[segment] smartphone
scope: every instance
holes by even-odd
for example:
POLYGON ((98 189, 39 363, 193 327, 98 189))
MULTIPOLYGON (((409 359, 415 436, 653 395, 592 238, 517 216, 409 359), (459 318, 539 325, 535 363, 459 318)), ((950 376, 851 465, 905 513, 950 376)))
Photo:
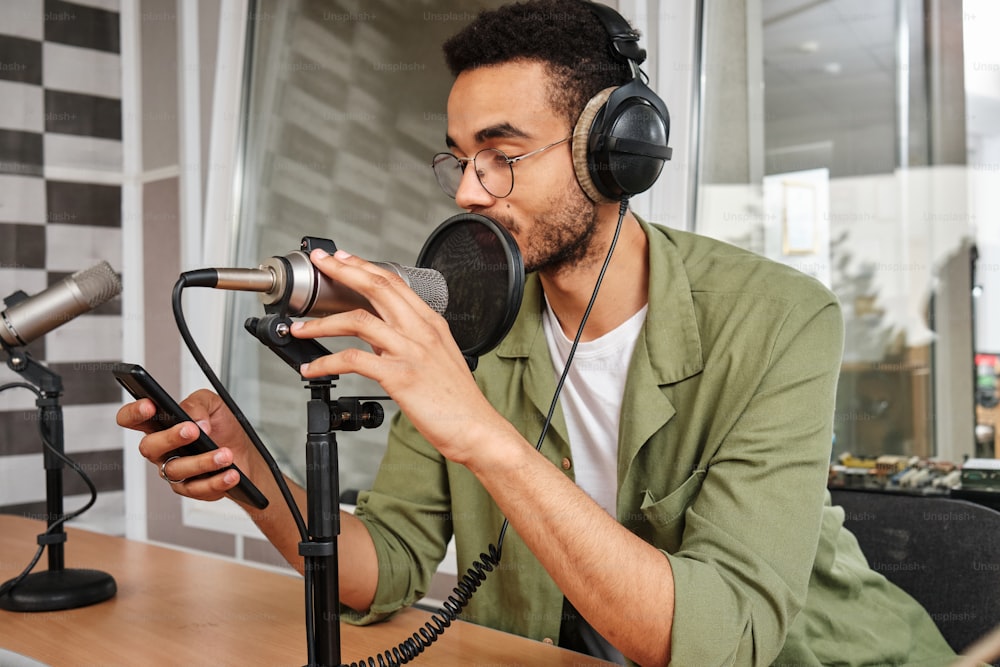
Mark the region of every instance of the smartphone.
MULTIPOLYGON (((114 365, 112 372, 118 383, 136 399, 149 398, 157 408, 157 414, 149 420, 157 430, 164 430, 182 422, 193 421, 176 402, 148 372, 137 364, 119 363, 114 365)), ((258 509, 266 508, 269 501, 253 483, 234 464, 227 467, 239 472, 240 478, 239 484, 228 491, 228 495, 236 500, 250 504, 258 509)), ((204 432, 200 432, 198 439, 187 445, 172 451, 168 456, 187 456, 218 449, 216 445, 204 432)), ((199 477, 214 475, 220 471, 215 471, 199 477)))

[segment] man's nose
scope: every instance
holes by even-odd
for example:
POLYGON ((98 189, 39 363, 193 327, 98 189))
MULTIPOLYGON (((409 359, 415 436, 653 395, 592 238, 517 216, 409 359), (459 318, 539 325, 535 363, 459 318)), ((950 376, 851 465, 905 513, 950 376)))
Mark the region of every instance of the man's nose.
POLYGON ((475 165, 470 162, 463 173, 455 198, 456 203, 460 208, 468 210, 490 206, 495 202, 495 198, 484 188, 477 175, 475 165))

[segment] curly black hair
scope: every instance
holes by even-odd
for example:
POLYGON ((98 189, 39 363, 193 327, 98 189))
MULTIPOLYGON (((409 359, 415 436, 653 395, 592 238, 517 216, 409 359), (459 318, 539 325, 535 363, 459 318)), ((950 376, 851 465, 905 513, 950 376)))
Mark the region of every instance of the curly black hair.
POLYGON ((541 61, 547 66, 552 82, 549 93, 553 108, 564 114, 572 128, 589 99, 605 88, 624 84, 632 77, 629 68, 611 55, 609 35, 601 22, 582 0, 528 0, 481 12, 474 21, 443 44, 445 60, 453 75, 480 67, 518 61, 541 61))

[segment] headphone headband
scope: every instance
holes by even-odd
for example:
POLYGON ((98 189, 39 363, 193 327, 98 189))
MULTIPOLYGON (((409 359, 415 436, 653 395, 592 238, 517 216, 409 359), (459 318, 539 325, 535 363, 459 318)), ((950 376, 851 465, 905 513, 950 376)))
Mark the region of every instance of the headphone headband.
POLYGON ((646 52, 638 44, 640 36, 617 11, 608 6, 595 2, 588 2, 589 8, 592 12, 602 23, 610 38, 610 49, 613 57, 636 70, 646 57, 646 52))

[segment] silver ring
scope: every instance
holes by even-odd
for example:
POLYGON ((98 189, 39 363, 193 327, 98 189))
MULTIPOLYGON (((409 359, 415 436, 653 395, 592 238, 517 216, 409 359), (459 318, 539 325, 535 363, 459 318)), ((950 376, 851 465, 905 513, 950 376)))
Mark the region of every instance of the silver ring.
POLYGON ((169 478, 166 473, 165 468, 166 464, 176 459, 181 458, 180 456, 171 456, 162 463, 159 468, 159 476, 164 480, 171 484, 177 484, 185 482, 187 478, 176 480, 169 478))

